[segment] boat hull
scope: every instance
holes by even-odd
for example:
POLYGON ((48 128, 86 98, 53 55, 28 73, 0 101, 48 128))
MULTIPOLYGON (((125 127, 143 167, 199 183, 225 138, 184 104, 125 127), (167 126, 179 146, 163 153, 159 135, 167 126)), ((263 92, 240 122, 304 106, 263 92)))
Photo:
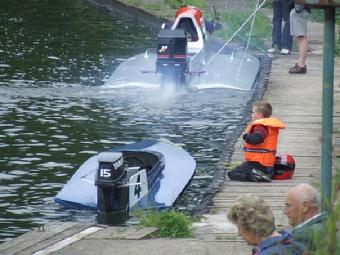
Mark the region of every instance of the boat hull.
MULTIPOLYGON (((162 160, 162 169, 159 174, 149 185, 148 193, 137 202, 130 210, 137 208, 164 208, 172 206, 175 201, 192 177, 196 166, 194 159, 185 151, 181 148, 171 143, 154 140, 146 140, 128 145, 113 149, 113 151, 135 151, 156 152, 163 155, 162 160)), ((55 201, 67 207, 75 209, 97 209, 97 188, 95 185, 95 177, 98 166, 97 156, 93 156, 83 163, 63 188, 55 197, 55 201)))

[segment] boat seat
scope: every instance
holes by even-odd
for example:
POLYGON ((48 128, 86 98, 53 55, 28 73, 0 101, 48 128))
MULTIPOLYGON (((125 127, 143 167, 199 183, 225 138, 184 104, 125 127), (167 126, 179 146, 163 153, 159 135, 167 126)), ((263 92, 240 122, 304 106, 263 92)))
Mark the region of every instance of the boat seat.
POLYGON ((198 35, 195 27, 191 18, 187 18, 183 17, 183 19, 182 17, 178 23, 177 28, 183 29, 187 35, 188 37, 188 41, 192 41, 193 42, 198 41, 198 35))

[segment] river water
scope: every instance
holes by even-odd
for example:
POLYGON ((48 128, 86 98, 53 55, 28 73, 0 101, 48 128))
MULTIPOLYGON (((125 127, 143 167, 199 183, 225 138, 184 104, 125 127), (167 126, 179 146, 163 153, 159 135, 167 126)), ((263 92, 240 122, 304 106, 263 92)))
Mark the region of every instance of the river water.
POLYGON ((127 89, 115 89, 103 85, 115 69, 124 59, 154 46, 157 31, 147 27, 139 21, 116 13, 106 14, 80 0, 63 0, 62 2, 53 0, 1 0, 0 15, 0 152, 0 242, 9 240, 38 226, 53 221, 97 221, 97 214, 92 211, 74 211, 65 209, 54 203, 53 198, 84 160, 93 155, 116 146, 148 138, 165 139, 182 146, 194 157, 197 163, 197 170, 194 178, 175 206, 189 211, 199 205, 213 180, 216 162, 220 160, 222 151, 234 145, 228 143, 238 130, 244 119, 244 114, 253 95, 253 91, 218 89, 165 93, 159 90, 127 89))

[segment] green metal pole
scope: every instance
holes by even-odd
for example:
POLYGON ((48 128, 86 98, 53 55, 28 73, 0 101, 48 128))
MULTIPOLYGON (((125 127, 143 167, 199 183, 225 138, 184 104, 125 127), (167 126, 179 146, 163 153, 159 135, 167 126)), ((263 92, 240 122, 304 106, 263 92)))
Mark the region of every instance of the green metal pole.
POLYGON ((321 160, 321 184, 322 206, 322 211, 329 211, 332 195, 332 150, 333 110, 334 73, 334 58, 335 36, 335 7, 327 7, 324 12, 325 13, 324 36, 324 44, 323 67, 323 79, 322 102, 322 137, 321 160))

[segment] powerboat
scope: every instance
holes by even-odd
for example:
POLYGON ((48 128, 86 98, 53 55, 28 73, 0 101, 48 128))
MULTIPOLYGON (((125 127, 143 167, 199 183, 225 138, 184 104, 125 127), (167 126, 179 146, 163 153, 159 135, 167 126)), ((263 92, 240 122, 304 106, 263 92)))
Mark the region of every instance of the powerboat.
MULTIPOLYGON (((192 75, 204 73, 202 69, 206 56, 204 52, 208 35, 206 24, 203 14, 198 8, 187 5, 178 9, 172 22, 164 23, 157 37, 157 45, 156 49, 139 54, 128 59, 119 65, 113 74, 106 83, 110 85, 114 84, 116 87, 133 86, 142 86, 141 83, 158 86, 164 86, 170 83, 179 86, 187 85, 192 75)), ((214 23, 210 22, 208 27, 217 27, 214 23)))
POLYGON ((129 212, 136 208, 148 209, 155 208, 159 209, 164 208, 171 207, 191 179, 195 171, 196 163, 194 159, 184 150, 180 147, 174 144, 157 140, 144 140, 142 141, 125 145, 91 157, 84 163, 78 169, 55 197, 56 202, 66 207, 74 209, 94 209, 104 214, 115 212, 129 212))
POLYGON ((201 10, 193 6, 186 5, 178 9, 173 20, 162 25, 162 30, 158 32, 156 49, 148 50, 132 57, 121 63, 106 82, 104 86, 118 88, 131 87, 154 88, 164 88, 171 86, 177 88, 182 87, 200 89, 219 88, 247 90, 252 89, 260 68, 260 62, 257 57, 241 52, 234 52, 233 49, 225 47, 224 43, 209 34, 217 29, 221 29, 221 25, 215 22, 206 20, 201 10), (220 49, 223 49, 219 54, 220 49))

